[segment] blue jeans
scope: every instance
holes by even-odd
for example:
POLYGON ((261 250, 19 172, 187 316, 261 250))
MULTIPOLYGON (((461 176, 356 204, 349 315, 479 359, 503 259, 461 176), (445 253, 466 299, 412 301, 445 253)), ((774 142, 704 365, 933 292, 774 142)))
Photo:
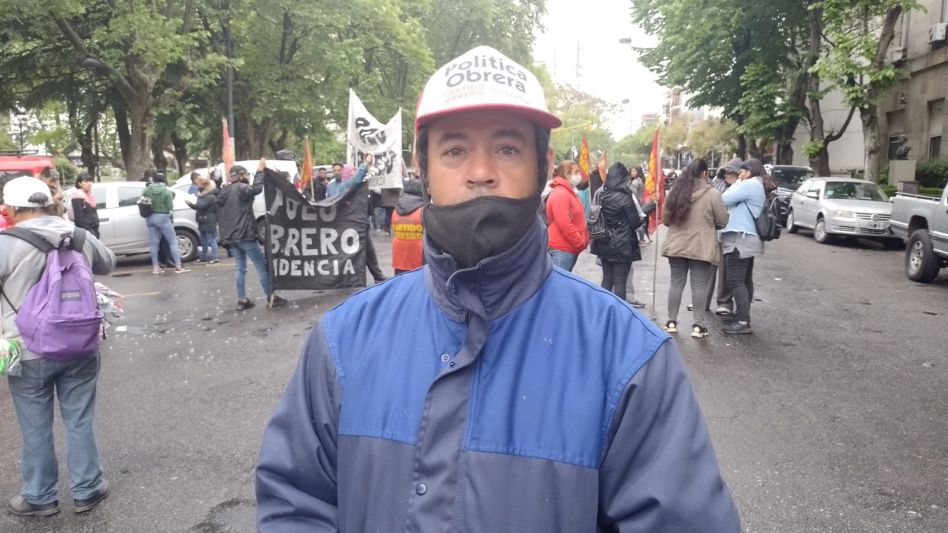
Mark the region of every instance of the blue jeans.
POLYGON ((99 371, 98 355, 74 361, 63 362, 44 358, 22 361, 22 376, 8 378, 15 411, 22 433, 22 471, 23 483, 21 494, 28 502, 40 505, 57 501, 58 466, 54 445, 53 429, 54 413, 54 393, 58 397, 63 424, 66 428, 71 493, 74 499, 86 499, 96 495, 103 478, 94 431, 94 417, 97 379, 99 371))
POLYGON ((149 232, 149 252, 153 268, 159 268, 158 251, 160 241, 163 237, 169 244, 170 251, 172 256, 171 258, 175 266, 181 266, 181 261, 180 252, 170 214, 164 213, 154 213, 147 218, 146 222, 149 232))
POLYGON ((579 255, 563 251, 562 250, 550 249, 549 252, 553 260, 553 265, 571 272, 576 263, 579 255))
POLYGON ((235 261, 236 275, 236 284, 239 301, 247 298, 246 291, 246 283, 245 279, 247 271, 247 261, 248 255, 254 265, 257 275, 265 295, 268 299, 271 293, 267 264, 263 250, 257 241, 254 240, 250 241, 243 241, 231 243, 230 248, 235 261))
POLYGON ((210 231, 200 231, 200 243, 201 247, 200 260, 219 260, 219 253, 216 232, 210 231))

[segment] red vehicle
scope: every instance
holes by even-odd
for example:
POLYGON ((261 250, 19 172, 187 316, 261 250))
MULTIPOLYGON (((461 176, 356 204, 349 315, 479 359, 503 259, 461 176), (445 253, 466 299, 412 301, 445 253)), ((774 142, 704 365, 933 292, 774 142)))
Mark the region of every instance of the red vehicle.
MULTIPOLYGON (((16 151, 0 151, 0 200, 2 200, 2 187, 11 179, 22 176, 31 176, 39 178, 53 167, 52 156, 36 155, 36 152, 16 151)), ((9 224, 5 213, 0 213, 0 229, 4 229, 9 224)))

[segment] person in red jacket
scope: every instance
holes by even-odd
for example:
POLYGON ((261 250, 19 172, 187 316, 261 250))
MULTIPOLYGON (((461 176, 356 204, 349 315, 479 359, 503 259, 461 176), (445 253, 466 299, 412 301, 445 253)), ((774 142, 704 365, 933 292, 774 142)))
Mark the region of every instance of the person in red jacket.
POLYGON ((581 179, 579 167, 574 161, 567 160, 560 163, 554 171, 554 176, 550 183, 550 191, 546 201, 545 211, 548 228, 548 247, 554 265, 569 271, 573 268, 579 255, 586 247, 589 241, 583 205, 575 190, 581 179))

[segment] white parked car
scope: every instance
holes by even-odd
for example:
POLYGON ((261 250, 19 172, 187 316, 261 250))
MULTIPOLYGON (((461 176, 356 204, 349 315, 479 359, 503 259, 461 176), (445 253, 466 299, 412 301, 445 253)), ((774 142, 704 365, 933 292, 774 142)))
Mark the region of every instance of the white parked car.
MULTIPOLYGON (((139 181, 93 183, 92 193, 96 201, 100 225, 100 239, 118 256, 123 256, 149 253, 149 234, 145 219, 140 216, 137 203, 147 183, 139 181)), ((197 258, 199 246, 198 228, 194 211, 184 202, 190 196, 185 192, 176 191, 173 203, 173 222, 179 248, 183 262, 190 262, 197 258)), ((67 199, 75 192, 75 188, 70 188, 65 191, 67 199)))
POLYGON ((800 227, 812 229, 814 238, 818 243, 826 243, 832 240, 834 236, 868 238, 895 244, 898 241, 889 230, 889 223, 892 212, 892 204, 878 185, 869 181, 840 178, 813 177, 804 181, 791 196, 786 223, 786 227, 789 233, 795 233, 800 227))

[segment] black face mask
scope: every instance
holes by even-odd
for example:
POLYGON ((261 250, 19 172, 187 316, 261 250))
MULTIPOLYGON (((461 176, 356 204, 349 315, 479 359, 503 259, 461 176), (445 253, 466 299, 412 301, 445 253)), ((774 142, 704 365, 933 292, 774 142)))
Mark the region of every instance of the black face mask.
POLYGON ((539 195, 533 195, 523 199, 515 199, 493 196, 483 196, 458 204, 446 206, 427 205, 423 211, 424 231, 436 246, 454 258, 460 268, 470 268, 485 258, 501 254, 509 249, 522 238, 535 221, 539 204, 539 195))

